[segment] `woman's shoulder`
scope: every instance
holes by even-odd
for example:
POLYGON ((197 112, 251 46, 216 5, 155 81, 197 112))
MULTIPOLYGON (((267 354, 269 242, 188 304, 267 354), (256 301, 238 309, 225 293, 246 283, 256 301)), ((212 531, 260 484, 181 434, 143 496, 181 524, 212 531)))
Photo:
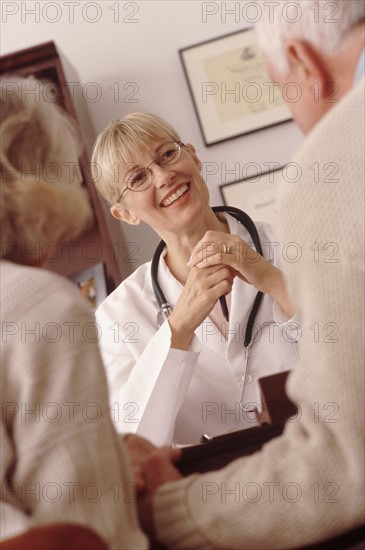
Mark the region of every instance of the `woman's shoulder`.
POLYGON ((43 289, 50 284, 53 286, 58 285, 62 286, 71 284, 67 279, 48 270, 43 268, 24 265, 2 260, 0 269, 1 271, 1 286, 2 292, 16 290, 20 293, 25 293, 29 294, 41 288, 43 289))
POLYGON ((1 284, 2 310, 4 315, 7 315, 14 310, 22 309, 23 313, 27 310, 39 308, 46 302, 51 311, 55 314, 58 306, 63 309, 68 307, 74 311, 77 309, 85 309, 86 312, 90 309, 74 284, 65 277, 54 273, 46 269, 18 264, 6 261, 1 261, 1 284))

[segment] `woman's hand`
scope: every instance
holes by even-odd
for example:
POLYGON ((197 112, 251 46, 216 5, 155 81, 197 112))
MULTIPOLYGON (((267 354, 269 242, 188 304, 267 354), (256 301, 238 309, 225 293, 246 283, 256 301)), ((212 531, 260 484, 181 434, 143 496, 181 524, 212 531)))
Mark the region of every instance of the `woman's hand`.
POLYGON ((218 265, 205 266, 205 270, 194 266, 190 271, 182 293, 168 320, 172 332, 171 347, 184 350, 188 349, 195 330, 204 320, 208 315, 220 297, 229 293, 232 287, 234 276, 232 270, 221 263, 218 265))
POLYGON ((269 262, 246 243, 243 239, 238 236, 219 232, 208 231, 194 248, 188 266, 204 270, 215 266, 220 266, 224 265, 230 268, 234 274, 246 282, 254 286, 257 290, 270 295, 281 307, 290 318, 295 311, 287 290, 283 273, 269 262))

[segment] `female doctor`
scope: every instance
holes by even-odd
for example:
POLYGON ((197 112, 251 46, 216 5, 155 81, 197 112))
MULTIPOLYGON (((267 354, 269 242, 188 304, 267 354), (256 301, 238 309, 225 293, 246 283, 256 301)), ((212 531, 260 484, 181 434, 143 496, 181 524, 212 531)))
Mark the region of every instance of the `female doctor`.
MULTIPOLYGON (((95 183, 102 196, 110 202, 112 216, 134 226, 142 221, 153 228, 165 243, 158 265, 156 278, 172 311, 166 320, 162 319, 153 289, 150 262, 141 266, 129 277, 102 303, 97 312, 97 321, 102 333, 100 344, 110 386, 112 415, 120 432, 133 432, 148 439, 156 445, 198 443, 203 435, 213 436, 230 431, 255 426, 261 403, 257 378, 294 367, 296 358, 295 339, 289 329, 293 308, 287 293, 283 275, 272 256, 272 247, 265 246, 264 258, 249 245, 251 238, 245 227, 227 213, 215 213, 209 205, 208 189, 201 175, 201 163, 192 144, 183 144, 180 137, 168 123, 153 114, 134 113, 110 124, 96 140, 92 161, 95 183), (256 316, 251 342, 245 349, 244 342, 248 319, 258 290, 265 294, 256 316), (228 323, 222 311, 222 296, 226 299, 229 316, 228 323), (274 308, 285 323, 280 325, 274 317, 274 308)), ((270 245, 274 240, 270 226, 260 223, 257 227, 261 242, 270 245)))

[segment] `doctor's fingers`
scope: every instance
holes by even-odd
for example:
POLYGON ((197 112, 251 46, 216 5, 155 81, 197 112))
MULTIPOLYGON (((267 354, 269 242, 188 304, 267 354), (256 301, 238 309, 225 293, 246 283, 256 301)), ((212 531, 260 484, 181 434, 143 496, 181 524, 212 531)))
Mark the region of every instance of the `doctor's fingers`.
POLYGON ((187 280, 182 294, 174 310, 177 316, 178 312, 188 319, 188 322, 195 330, 207 316, 220 296, 228 294, 231 290, 234 278, 229 268, 221 266, 215 266, 202 271, 197 268, 193 268, 187 280))
POLYGON ((219 264, 220 265, 209 266, 211 268, 203 270, 198 270, 201 271, 206 272, 207 283, 212 287, 224 282, 228 284, 230 290, 233 283, 234 278, 235 274, 231 268, 227 266, 219 264))
POLYGON ((220 265, 207 266, 204 270, 197 267, 191 268, 185 287, 197 287, 201 289, 208 289, 213 287, 220 282, 225 281, 231 286, 233 282, 235 274, 233 270, 227 266, 219 264, 220 265))
POLYGON ((231 292, 233 278, 231 272, 226 268, 221 267, 219 268, 211 268, 206 270, 192 269, 187 281, 181 294, 169 319, 170 327, 172 322, 174 327, 178 330, 180 334, 185 333, 193 334, 196 329, 204 320, 209 314, 220 297, 231 292))
POLYGON ((212 268, 204 270, 198 270, 203 274, 196 283, 195 291, 198 299, 196 303, 202 302, 201 306, 204 310, 206 309, 205 313, 208 314, 214 306, 215 302, 219 299, 219 297, 231 293, 234 277, 230 269, 224 266, 215 266, 217 269, 212 268))
POLYGON ((192 251, 189 264, 196 265, 200 261, 204 261, 205 258, 220 252, 224 251, 227 246, 235 250, 240 241, 244 242, 239 236, 217 231, 208 230, 204 235, 200 241, 195 246, 192 251))
POLYGON ((257 262, 260 256, 255 250, 242 239, 236 236, 230 236, 224 235, 224 242, 205 243, 204 247, 196 251, 192 256, 188 264, 190 266, 195 266, 199 268, 206 268, 213 265, 224 264, 233 267, 234 269, 247 263, 251 264, 257 262))

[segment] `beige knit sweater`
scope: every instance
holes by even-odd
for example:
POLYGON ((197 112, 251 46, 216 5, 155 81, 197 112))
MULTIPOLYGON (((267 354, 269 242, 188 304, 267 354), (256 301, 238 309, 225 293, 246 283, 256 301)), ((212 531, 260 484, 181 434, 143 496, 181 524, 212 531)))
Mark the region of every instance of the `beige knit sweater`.
POLYGON ((108 408, 107 383, 98 348, 99 333, 95 329, 94 317, 75 286, 65 279, 44 270, 1 262, 1 400, 2 404, 1 439, 1 514, 0 539, 8 538, 36 526, 62 522, 73 522, 86 525, 98 532, 112 549, 146 549, 148 544, 138 525, 136 514, 136 495, 128 458, 113 425, 108 408))
POLYGON ((211 548, 228 549, 276 549, 293 548, 328 538, 360 524, 364 519, 364 150, 364 79, 321 122, 310 135, 294 160, 300 166, 301 176, 298 182, 283 181, 280 190, 279 233, 284 260, 282 266, 287 275, 291 292, 301 319, 301 358, 299 366, 291 373, 287 389, 291 399, 299 404, 301 416, 299 420, 290 423, 281 437, 267 444, 260 453, 236 461, 221 471, 192 476, 178 482, 167 484, 157 492, 154 511, 159 540, 173 549, 211 548))

